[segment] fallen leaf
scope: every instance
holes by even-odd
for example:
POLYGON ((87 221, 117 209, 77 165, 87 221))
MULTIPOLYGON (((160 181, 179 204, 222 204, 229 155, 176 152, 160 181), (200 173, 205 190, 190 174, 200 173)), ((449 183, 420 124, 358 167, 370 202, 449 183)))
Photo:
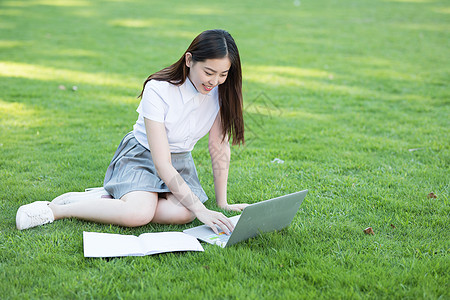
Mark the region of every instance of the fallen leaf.
POLYGON ((397 227, 395 225, 391 224, 390 225, 391 227, 395 229, 397 227))
POLYGON ((203 268, 205 268, 207 270, 211 269, 210 268, 208 265, 204 265, 203 268))
POLYGON ((61 90, 66 90, 66 87, 64 85, 60 85, 57 87, 61 90))
POLYGON ((373 231, 372 227, 369 227, 365 229, 364 232, 366 234, 374 235, 374 231, 373 231))
POLYGON ((428 194, 427 197, 430 198, 437 198, 437 195, 432 192, 428 194))

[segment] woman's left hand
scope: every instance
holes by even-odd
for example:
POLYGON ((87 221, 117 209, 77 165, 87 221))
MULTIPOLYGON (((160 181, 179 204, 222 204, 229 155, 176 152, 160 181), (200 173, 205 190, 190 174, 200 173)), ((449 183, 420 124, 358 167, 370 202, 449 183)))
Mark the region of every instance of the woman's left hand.
POLYGON ((249 206, 249 204, 243 203, 241 204, 230 204, 232 205, 226 204, 225 206, 221 206, 220 208, 228 211, 235 211, 239 212, 243 210, 245 207, 249 206))

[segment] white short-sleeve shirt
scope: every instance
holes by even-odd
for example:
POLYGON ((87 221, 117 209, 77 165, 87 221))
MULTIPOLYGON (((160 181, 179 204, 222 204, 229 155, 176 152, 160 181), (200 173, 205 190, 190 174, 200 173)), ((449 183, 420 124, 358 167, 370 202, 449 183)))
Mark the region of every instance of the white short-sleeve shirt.
POLYGON ((149 149, 145 127, 144 118, 163 123, 165 124, 169 145, 171 153, 177 153, 191 151, 194 147, 197 141, 208 133, 212 126, 219 110, 218 86, 205 95, 198 92, 190 80, 186 77, 186 81, 182 85, 178 86, 165 81, 150 80, 145 86, 140 104, 137 109, 139 116, 134 127, 133 133, 140 144, 149 149))

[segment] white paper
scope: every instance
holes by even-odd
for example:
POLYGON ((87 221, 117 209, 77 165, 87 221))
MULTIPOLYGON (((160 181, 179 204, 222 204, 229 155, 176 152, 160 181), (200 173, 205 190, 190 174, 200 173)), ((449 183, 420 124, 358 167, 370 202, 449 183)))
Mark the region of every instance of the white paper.
POLYGON ((84 257, 108 257, 131 256, 142 256, 168 252, 183 251, 205 251, 196 238, 181 232, 167 232, 149 233, 141 234, 140 236, 113 234, 92 232, 83 232, 84 252, 84 257))

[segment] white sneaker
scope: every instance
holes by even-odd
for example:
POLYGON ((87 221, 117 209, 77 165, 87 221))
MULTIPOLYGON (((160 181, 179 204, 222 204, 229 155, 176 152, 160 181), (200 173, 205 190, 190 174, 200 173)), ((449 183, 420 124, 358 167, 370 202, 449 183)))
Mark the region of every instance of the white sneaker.
POLYGON ((108 192, 102 187, 98 188, 94 188, 88 189, 87 188, 85 192, 71 192, 63 194, 59 196, 52 200, 52 204, 53 203, 60 205, 63 205, 82 201, 86 200, 97 199, 110 196, 108 192))
POLYGON ((45 201, 37 201, 32 203, 22 206, 18 209, 16 217, 16 225, 17 229, 22 230, 50 223, 54 221, 54 216, 51 208, 47 205, 51 202, 45 201))

